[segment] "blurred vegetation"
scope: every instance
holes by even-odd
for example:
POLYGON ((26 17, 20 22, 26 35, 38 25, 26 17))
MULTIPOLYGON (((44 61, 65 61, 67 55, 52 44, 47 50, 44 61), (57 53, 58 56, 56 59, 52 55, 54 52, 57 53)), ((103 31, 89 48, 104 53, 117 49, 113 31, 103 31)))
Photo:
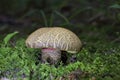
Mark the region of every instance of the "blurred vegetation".
MULTIPOLYGON (((68 79, 71 74, 77 70, 81 74, 78 74, 80 79, 87 80, 116 80, 120 79, 120 24, 120 0, 105 0, 107 1, 99 0, 74 0, 76 1, 70 0, 0 0, 0 77, 5 77, 12 78, 14 77, 21 78, 17 80, 22 80, 22 78, 29 78, 25 80, 59 80, 59 78, 64 79, 62 78, 68 79), (24 43, 27 36, 32 32, 37 29, 41 27, 47 27, 50 26, 58 26, 67 28, 71 30, 77 34, 80 38, 83 44, 83 47, 81 51, 76 55, 78 60, 74 63, 69 63, 66 65, 61 64, 61 65, 56 68, 55 66, 51 66, 47 64, 41 64, 38 59, 40 51, 36 49, 34 49, 26 48, 25 43, 24 43)), ((67 56, 71 57, 71 55, 67 56)))
MULTIPOLYGON (((98 25, 99 27, 107 25, 114 26, 119 26, 120 19, 120 15, 119 11, 120 7, 120 1, 118 0, 111 0, 103 1, 99 0, 93 1, 95 0, 78 0, 72 1, 74 0, 51 0, 53 1, 45 0, 10 0, 12 1, 6 0, 1 0, 0 3, 0 23, 3 24, 10 24, 8 25, 2 25, 2 27, 0 29, 1 33, 5 33, 5 30, 12 32, 14 30, 18 30, 23 31, 27 29, 24 29, 29 27, 33 28, 30 30, 34 30, 40 27, 49 26, 61 26, 78 30, 76 29, 77 27, 86 26, 84 27, 94 25, 97 27, 98 25), (47 21, 47 26, 46 23, 46 19, 47 21), (10 27, 12 27, 12 31, 11 28, 9 28, 10 27), (22 27, 22 30, 21 29, 20 27, 22 27), (10 26, 11 24, 12 26, 10 26)), ((28 33, 30 31, 29 29, 28 33)))

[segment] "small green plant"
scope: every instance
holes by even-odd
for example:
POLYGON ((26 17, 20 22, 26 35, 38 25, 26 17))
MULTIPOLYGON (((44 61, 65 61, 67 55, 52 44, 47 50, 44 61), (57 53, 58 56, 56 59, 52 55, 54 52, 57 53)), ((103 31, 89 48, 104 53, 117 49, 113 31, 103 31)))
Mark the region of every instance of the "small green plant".
POLYGON ((120 5, 118 4, 114 4, 110 6, 110 8, 119 9, 120 9, 120 5))
POLYGON ((8 34, 3 40, 5 45, 7 45, 11 38, 17 34, 19 33, 16 31, 15 32, 8 34))

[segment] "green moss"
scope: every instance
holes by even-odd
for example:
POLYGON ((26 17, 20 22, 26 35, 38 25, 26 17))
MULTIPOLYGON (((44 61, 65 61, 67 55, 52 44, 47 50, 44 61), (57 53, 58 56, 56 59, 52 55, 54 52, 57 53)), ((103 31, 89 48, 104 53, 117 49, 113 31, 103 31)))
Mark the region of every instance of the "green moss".
MULTIPOLYGON (((52 79, 55 80, 61 77, 61 76, 65 76, 72 72, 73 71, 78 70, 78 69, 84 72, 87 72, 87 74, 83 77, 80 79, 86 80, 90 79, 94 76, 96 79, 101 80, 111 80, 120 79, 119 74, 120 76, 120 46, 116 43, 107 43, 107 41, 105 40, 101 40, 104 38, 98 38, 99 36, 93 36, 97 38, 95 39, 96 38, 91 38, 91 40, 89 36, 86 38, 87 37, 82 37, 83 40, 87 41, 87 44, 84 45, 81 51, 77 54, 76 53, 77 59, 78 60, 74 63, 69 63, 66 65, 62 65, 62 64, 57 67, 50 65, 46 64, 42 64, 38 58, 39 54, 40 56, 40 51, 39 49, 35 49, 27 48, 25 45, 25 39, 21 38, 15 40, 17 41, 11 43, 10 41, 12 37, 10 38, 9 39, 6 44, 2 41, 1 40, 0 47, 0 71, 1 77, 4 76, 11 78, 16 77, 22 79, 22 77, 23 75, 31 80, 46 80, 51 78, 52 75, 52 79), (95 42, 93 43, 92 40, 97 42, 95 42), (100 41, 97 40, 100 39, 100 41)), ((98 33, 100 36, 105 37, 106 36, 102 36, 102 34, 98 33)), ((95 31, 96 32, 97 32, 97 28, 95 31)), ((71 57, 71 55, 68 56, 71 57)), ((92 29, 87 29, 90 30, 92 29)), ((83 34, 85 35, 84 32, 83 34)), ((94 30, 92 31, 94 32, 94 30)))

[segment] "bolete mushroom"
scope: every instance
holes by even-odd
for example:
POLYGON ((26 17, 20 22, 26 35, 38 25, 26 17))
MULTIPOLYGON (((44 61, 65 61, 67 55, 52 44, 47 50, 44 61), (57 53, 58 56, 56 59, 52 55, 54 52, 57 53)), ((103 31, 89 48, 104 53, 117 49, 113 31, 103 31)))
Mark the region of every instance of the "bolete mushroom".
POLYGON ((29 36, 28 37, 26 41, 26 46, 32 48, 41 48, 42 55, 41 53, 42 62, 48 62, 52 64, 54 64, 58 63, 59 59, 60 61, 61 55, 61 51, 66 51, 70 53, 78 53, 76 52, 80 51, 81 46, 82 46, 80 39, 76 36, 76 34, 69 30, 64 28, 58 27, 47 27, 45 28, 41 28, 37 30, 34 32, 29 36))

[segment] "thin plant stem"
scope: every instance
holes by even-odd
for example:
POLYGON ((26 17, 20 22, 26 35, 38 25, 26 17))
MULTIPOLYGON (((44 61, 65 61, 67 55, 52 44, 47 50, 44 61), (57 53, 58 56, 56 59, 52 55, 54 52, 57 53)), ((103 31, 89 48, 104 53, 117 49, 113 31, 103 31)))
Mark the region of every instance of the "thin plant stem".
POLYGON ((47 18, 46 17, 45 13, 41 10, 40 12, 42 16, 44 21, 44 25, 47 26, 48 26, 47 18))
POLYGON ((54 17, 53 13, 51 13, 49 26, 53 26, 53 23, 54 17))
POLYGON ((58 11, 54 11, 55 13, 64 19, 67 24, 69 24, 70 23, 68 19, 63 15, 59 12, 58 11))

